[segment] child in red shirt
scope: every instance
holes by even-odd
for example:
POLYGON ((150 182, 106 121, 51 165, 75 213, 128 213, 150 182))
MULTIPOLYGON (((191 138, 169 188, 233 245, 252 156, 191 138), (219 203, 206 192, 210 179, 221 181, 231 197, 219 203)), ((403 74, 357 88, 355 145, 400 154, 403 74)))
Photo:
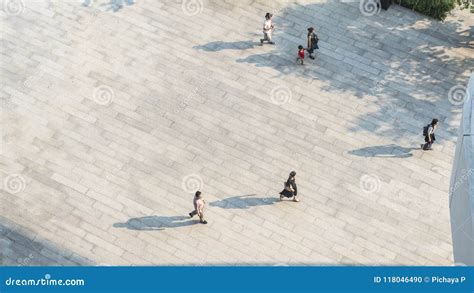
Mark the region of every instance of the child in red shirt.
POLYGON ((298 52, 298 56, 296 61, 298 61, 296 62, 300 61, 302 66, 304 63, 304 59, 305 55, 304 51, 305 51, 302 45, 299 45, 298 48, 299 49, 298 52))

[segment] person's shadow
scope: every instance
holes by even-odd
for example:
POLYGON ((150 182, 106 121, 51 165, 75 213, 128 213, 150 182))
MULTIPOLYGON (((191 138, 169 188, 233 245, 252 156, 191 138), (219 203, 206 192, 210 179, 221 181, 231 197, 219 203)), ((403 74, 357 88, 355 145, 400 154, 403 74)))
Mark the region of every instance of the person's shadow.
POLYGON ((394 158, 405 158, 413 156, 412 151, 420 148, 410 148, 398 146, 394 144, 390 144, 388 145, 374 146, 368 147, 352 150, 348 152, 349 154, 364 157, 373 157, 394 158))
POLYGON ((111 10, 114 12, 116 12, 123 8, 125 5, 129 6, 135 4, 135 0, 109 0, 111 1, 107 4, 102 5, 107 7, 107 10, 111 10))
POLYGON ((212 202, 210 202, 209 206, 219 207, 225 209, 247 209, 251 207, 258 206, 271 205, 278 201, 278 198, 274 197, 252 197, 256 194, 246 195, 236 196, 212 202))
POLYGON ((198 50, 211 52, 215 52, 225 50, 242 50, 251 49, 258 45, 260 47, 260 43, 252 41, 237 41, 233 42, 213 41, 215 42, 210 42, 206 44, 195 46, 193 48, 198 50))
POLYGON ((174 228, 187 226, 194 225, 200 222, 197 220, 192 220, 188 217, 184 216, 172 216, 168 217, 162 216, 145 216, 147 217, 130 218, 127 222, 123 223, 117 223, 113 224, 113 227, 118 228, 125 228, 133 230, 163 230, 166 228, 174 228))
MULTIPOLYGON (((107 11, 113 10, 111 11, 116 12, 123 8, 125 5, 129 6, 135 4, 135 0, 111 0, 107 3, 100 4, 101 7, 105 7, 107 11)), ((83 0, 82 6, 86 7, 91 7, 93 3, 93 0, 83 0)))

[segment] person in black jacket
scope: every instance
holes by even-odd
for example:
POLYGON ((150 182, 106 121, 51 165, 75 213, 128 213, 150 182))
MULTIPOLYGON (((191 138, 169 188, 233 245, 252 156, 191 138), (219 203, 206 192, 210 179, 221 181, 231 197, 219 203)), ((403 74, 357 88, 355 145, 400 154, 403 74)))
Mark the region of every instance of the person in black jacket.
POLYGON ((300 202, 297 196, 297 187, 295 179, 296 173, 295 171, 291 171, 287 180, 284 185, 284 189, 280 193, 280 200, 283 200, 284 197, 291 198, 296 202, 300 202))
POLYGON ((313 27, 311 27, 306 30, 308 30, 307 39, 307 50, 309 54, 309 58, 311 59, 315 59, 315 57, 311 54, 313 54, 315 49, 319 49, 318 43, 319 39, 315 32, 313 27))
POLYGON ((438 125, 439 121, 438 119, 433 119, 431 123, 424 128, 426 128, 426 132, 424 129, 425 143, 426 144, 422 144, 421 147, 424 150, 432 150, 432 146, 435 140, 436 140, 435 133, 436 129, 438 125))

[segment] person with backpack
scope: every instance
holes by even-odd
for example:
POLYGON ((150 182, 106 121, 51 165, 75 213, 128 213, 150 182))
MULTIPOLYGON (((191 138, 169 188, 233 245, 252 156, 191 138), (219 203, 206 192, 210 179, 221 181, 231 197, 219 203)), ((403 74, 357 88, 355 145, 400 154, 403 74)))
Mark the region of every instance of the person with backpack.
POLYGON ((272 17, 273 15, 267 12, 265 16, 265 20, 263 26, 263 30, 264 38, 259 40, 262 46, 265 40, 266 42, 267 40, 268 44, 275 44, 272 40, 272 33, 274 29, 274 25, 272 22, 272 17))
POLYGON ((318 43, 319 39, 315 32, 313 27, 310 27, 306 30, 308 30, 307 39, 307 50, 309 54, 309 58, 314 60, 316 58, 311 54, 313 54, 315 49, 319 49, 318 43))
POLYGON ((298 202, 300 201, 297 196, 297 186, 295 180, 296 173, 295 171, 291 171, 287 180, 284 184, 284 189, 280 193, 280 200, 283 200, 283 198, 293 198, 293 201, 298 202))
POLYGON ((424 150, 432 150, 432 145, 436 139, 435 136, 435 132, 439 122, 438 119, 433 119, 431 123, 427 125, 423 128, 423 135, 425 138, 425 144, 421 144, 421 148, 424 150))

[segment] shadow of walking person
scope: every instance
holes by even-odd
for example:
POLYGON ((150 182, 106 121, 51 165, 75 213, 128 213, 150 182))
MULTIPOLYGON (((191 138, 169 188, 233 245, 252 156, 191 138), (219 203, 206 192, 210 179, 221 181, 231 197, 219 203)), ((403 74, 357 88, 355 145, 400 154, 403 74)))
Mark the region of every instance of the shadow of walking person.
POLYGON ((398 146, 394 144, 390 144, 388 145, 374 146, 357 149, 349 151, 348 153, 354 155, 364 157, 372 157, 393 158, 405 158, 414 156, 411 152, 420 148, 410 148, 398 146))
MULTIPOLYGON (((107 11, 111 11, 116 12, 123 8, 125 6, 129 6, 135 4, 135 0, 109 0, 109 2, 100 4, 99 6, 101 7, 105 7, 106 12, 107 11)), ((91 7, 93 4, 93 0, 83 0, 82 6, 87 7, 91 7)))
POLYGON ((123 8, 125 5, 129 6, 135 4, 135 0, 110 0, 109 3, 101 5, 104 6, 105 6, 107 10, 111 10, 114 12, 116 12, 123 8))
POLYGON ((195 46, 192 48, 199 50, 211 52, 215 52, 225 50, 242 50, 251 49, 258 45, 259 45, 259 43, 252 41, 237 41, 233 42, 213 41, 215 42, 210 42, 206 44, 195 46))
POLYGON ((225 209, 247 209, 251 207, 257 206, 272 205, 279 200, 275 197, 276 198, 270 197, 251 197, 255 195, 255 194, 246 195, 236 196, 212 202, 208 205, 218 207, 225 209))
POLYGON ((163 230, 166 228, 175 228, 193 225, 200 222, 196 220, 192 220, 188 217, 184 216, 172 216, 168 217, 162 216, 145 216, 147 217, 132 218, 124 223, 117 223, 113 224, 113 227, 118 228, 126 228, 132 230, 163 230))

